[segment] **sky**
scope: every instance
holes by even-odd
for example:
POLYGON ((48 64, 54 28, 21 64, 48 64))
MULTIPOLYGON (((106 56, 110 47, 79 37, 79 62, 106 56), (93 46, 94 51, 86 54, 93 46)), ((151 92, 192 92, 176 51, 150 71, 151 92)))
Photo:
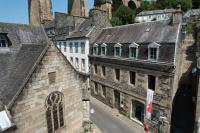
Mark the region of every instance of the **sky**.
MULTIPOLYGON (((20 23, 27 24, 29 23, 28 18, 28 0, 0 0, 0 22, 16 23, 20 23)), ((67 13, 67 6, 68 0, 52 0, 53 8, 53 12, 62 12, 67 13)), ((88 0, 88 7, 91 8, 93 7, 93 0, 88 0)))

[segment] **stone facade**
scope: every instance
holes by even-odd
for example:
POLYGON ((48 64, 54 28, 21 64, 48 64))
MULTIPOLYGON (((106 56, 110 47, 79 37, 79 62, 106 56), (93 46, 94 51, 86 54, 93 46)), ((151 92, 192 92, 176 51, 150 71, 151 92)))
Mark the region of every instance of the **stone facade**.
POLYGON ((170 133, 170 128, 173 102, 178 86, 178 82, 180 78, 180 72, 181 64, 180 60, 181 50, 180 48, 181 44, 179 36, 180 24, 169 24, 168 21, 144 23, 108 28, 104 29, 97 38, 91 49, 90 59, 91 67, 91 80, 90 84, 92 97, 93 96, 120 113, 131 119, 143 127, 146 124, 150 125, 150 130, 154 133, 161 132, 166 133, 170 133), (154 92, 153 99, 153 110, 151 119, 148 119, 145 115, 147 94, 147 90, 150 90, 154 92), (155 49, 154 54, 154 58, 152 58, 152 48, 155 49), (174 31, 169 31, 172 25, 174 31), (174 36, 170 34, 175 33, 174 36), (159 34, 155 35, 158 32, 159 30, 159 34), (162 23, 162 26, 158 25, 162 23))
POLYGON ((46 21, 48 21, 53 20, 52 7, 52 5, 51 0, 29 0, 28 7, 29 5, 29 22, 30 24, 35 26, 39 26, 45 22, 46 21))
POLYGON ((88 5, 87 0, 68 0, 68 13, 73 16, 77 16, 88 17, 88 8, 87 3, 88 5))
POLYGON ((55 91, 58 91, 62 93, 64 98, 63 100, 64 116, 64 127, 61 128, 61 133, 70 133, 79 132, 81 128, 83 119, 84 104, 82 101, 82 88, 84 81, 76 72, 70 64, 60 52, 54 45, 50 45, 47 51, 42 60, 37 67, 23 90, 15 102, 11 110, 11 114, 14 122, 17 126, 17 130, 12 133, 29 133, 27 132, 36 133, 43 133, 47 132, 47 126, 46 113, 47 109, 45 105, 46 99, 49 94, 55 91), (56 77, 55 78, 55 83, 51 84, 49 82, 48 74, 51 72, 55 72, 56 77))

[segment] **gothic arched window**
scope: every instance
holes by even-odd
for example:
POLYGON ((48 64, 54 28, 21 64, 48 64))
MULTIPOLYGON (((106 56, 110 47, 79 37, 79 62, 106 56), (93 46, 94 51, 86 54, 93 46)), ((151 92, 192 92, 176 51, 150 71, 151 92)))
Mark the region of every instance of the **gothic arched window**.
POLYGON ((53 133, 57 130, 61 130, 59 129, 64 126, 63 109, 63 94, 60 92, 56 91, 54 92, 53 92, 47 97, 46 102, 46 108, 47 106, 46 115, 47 125, 48 133, 53 133))

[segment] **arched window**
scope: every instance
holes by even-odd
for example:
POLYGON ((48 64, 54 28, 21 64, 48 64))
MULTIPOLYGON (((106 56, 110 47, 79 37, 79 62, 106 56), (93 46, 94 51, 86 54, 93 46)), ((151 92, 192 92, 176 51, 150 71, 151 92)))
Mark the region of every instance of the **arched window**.
POLYGON ((46 115, 47 125, 48 133, 53 133, 57 130, 58 130, 62 127, 64 126, 63 107, 63 94, 61 92, 55 91, 57 92, 53 92, 47 97, 46 102, 46 108, 47 106, 46 115))
POLYGON ((0 35, 0 47, 6 47, 10 46, 9 42, 8 41, 7 36, 3 34, 4 35, 0 35))

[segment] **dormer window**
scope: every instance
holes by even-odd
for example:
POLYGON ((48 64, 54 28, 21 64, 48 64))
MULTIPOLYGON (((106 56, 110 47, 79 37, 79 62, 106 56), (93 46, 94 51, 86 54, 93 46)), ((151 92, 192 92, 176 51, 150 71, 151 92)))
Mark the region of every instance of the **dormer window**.
POLYGON ((156 60, 158 60, 159 50, 160 45, 158 43, 154 42, 155 43, 151 43, 148 47, 148 60, 158 61, 156 60))
POLYGON ((101 56, 106 56, 107 49, 106 48, 107 46, 104 42, 101 46, 101 56))
POLYGON ((6 35, 0 35, 0 47, 8 47, 9 46, 6 35))
POLYGON ((115 43, 114 50, 114 56, 117 57, 121 56, 121 47, 122 45, 118 43, 116 45, 115 43))
POLYGON ((93 55, 98 55, 98 44, 94 44, 93 47, 93 55))
POLYGON ((137 58, 138 56, 138 47, 139 45, 135 43, 133 43, 129 45, 129 58, 137 58))

